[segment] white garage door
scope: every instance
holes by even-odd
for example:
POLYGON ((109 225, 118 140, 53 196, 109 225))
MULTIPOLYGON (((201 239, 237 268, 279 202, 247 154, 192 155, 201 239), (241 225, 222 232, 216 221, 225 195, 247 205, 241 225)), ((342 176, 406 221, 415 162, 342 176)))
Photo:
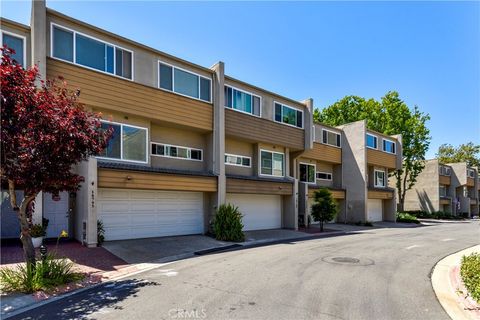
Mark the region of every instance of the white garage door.
POLYGON ((253 230, 272 229, 281 228, 281 196, 269 195, 243 194, 227 194, 226 198, 226 202, 238 206, 240 211, 243 215, 244 230, 253 230))
POLYGON ((106 240, 115 240, 191 234, 200 234, 204 232, 203 213, 203 194, 199 192, 178 192, 119 189, 100 189, 98 191, 98 218, 104 222, 106 240))
POLYGON ((373 222, 378 221, 382 221, 383 219, 383 209, 382 200, 380 199, 369 199, 368 202, 368 209, 367 220, 373 222))

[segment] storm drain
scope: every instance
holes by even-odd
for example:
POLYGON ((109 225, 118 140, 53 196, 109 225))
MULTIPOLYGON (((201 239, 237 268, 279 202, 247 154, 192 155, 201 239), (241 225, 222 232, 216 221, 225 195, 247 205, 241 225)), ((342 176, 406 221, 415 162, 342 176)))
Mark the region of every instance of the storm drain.
POLYGON ((328 256, 322 258, 322 261, 329 263, 336 264, 351 265, 356 266, 354 265, 360 266, 364 266, 373 265, 374 261, 370 259, 365 258, 357 259, 359 258, 349 257, 334 257, 328 256))

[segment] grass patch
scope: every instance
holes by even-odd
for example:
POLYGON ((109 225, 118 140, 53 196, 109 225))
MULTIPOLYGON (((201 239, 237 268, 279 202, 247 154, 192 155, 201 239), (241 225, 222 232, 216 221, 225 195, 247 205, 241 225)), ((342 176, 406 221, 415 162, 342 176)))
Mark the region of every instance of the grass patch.
POLYGON ((65 259, 57 259, 54 255, 49 254, 44 261, 37 261, 35 268, 22 264, 12 268, 4 268, 0 269, 0 287, 3 292, 15 292, 32 293, 41 290, 48 290, 65 284, 83 279, 83 274, 79 273, 74 270, 74 263, 65 259))
POLYGON ((421 222, 415 216, 408 213, 402 212, 398 212, 397 214, 396 221, 398 222, 409 223, 413 223, 418 224, 421 222))
POLYGON ((480 253, 472 253, 471 255, 462 257, 461 267, 460 272, 461 277, 465 286, 468 291, 469 295, 476 301, 480 303, 480 253))

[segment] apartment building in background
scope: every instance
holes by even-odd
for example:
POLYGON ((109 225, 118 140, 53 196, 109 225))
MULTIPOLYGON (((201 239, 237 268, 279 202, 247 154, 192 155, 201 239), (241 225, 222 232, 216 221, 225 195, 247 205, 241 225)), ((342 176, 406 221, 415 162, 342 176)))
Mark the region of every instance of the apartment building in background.
POLYGON ((404 209, 408 211, 415 211, 419 210, 431 213, 439 211, 471 217, 477 215, 479 211, 479 192, 480 188, 477 168, 468 167, 466 163, 456 163, 444 164, 435 159, 425 161, 425 167, 418 177, 415 186, 406 192, 404 209))
MULTIPOLYGON (((388 186, 388 173, 402 165, 401 136, 387 136, 368 130, 364 120, 335 128, 313 122, 313 99, 297 101, 226 75, 224 62, 219 62, 208 68, 181 59, 77 20, 47 8, 44 1, 33 1, 31 24, 27 26, 5 19, 1 20, 2 43, 17 50, 14 58, 26 67, 36 64, 42 76, 48 80, 62 75, 72 89, 80 89, 80 100, 89 111, 102 112, 102 126, 115 130, 113 136, 103 153, 77 166, 76 171, 86 178, 78 193, 62 193, 59 201, 53 201, 50 194, 39 194, 33 221, 41 221, 42 215, 50 220, 47 237, 55 237, 65 228, 76 239, 89 246, 96 246, 98 219, 104 223, 106 240, 113 240, 207 233, 217 206, 224 203, 237 205, 244 216, 245 230, 285 228, 294 229, 307 220, 314 190, 322 186, 330 189, 339 206, 338 222, 395 220, 395 193, 388 186)), ((3 213, 9 210, 6 192, 2 189, 2 238, 18 237, 16 215, 3 213)))

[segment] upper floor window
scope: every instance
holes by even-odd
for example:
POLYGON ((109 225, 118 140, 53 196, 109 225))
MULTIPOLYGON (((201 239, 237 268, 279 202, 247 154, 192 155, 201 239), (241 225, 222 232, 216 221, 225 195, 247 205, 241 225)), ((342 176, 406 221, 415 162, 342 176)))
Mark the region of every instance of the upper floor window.
POLYGON ((377 187, 384 187, 386 186, 385 171, 374 170, 374 186, 377 187))
POLYGON ((147 163, 147 141, 148 137, 147 128, 145 128, 112 122, 102 121, 101 125, 102 129, 113 128, 113 134, 109 141, 107 146, 98 156, 102 158, 147 163))
POLYGON ((159 88, 177 93, 186 96, 202 100, 207 102, 211 102, 211 80, 207 78, 182 69, 167 64, 159 61, 159 88))
POLYGON ((439 171, 440 175, 449 176, 451 175, 451 172, 449 167, 444 166, 440 166, 439 171))
POLYGON ((300 163, 299 165, 300 171, 300 180, 301 182, 314 183, 316 182, 316 166, 311 164, 300 163))
POLYGON ((473 169, 467 169, 467 176, 471 178, 475 178, 475 170, 473 169))
POLYGON ((300 128, 303 128, 303 111, 287 106, 277 102, 274 103, 275 109, 275 122, 279 122, 300 128))
POLYGON ((324 144, 333 145, 331 146, 341 147, 341 135, 338 133, 331 131, 323 129, 322 130, 322 141, 324 144))
POLYGON ((24 67, 26 66, 26 60, 25 37, 20 36, 15 34, 4 31, 2 31, 1 38, 1 48, 5 45, 9 48, 14 50, 16 53, 11 54, 11 58, 24 67))
POLYGON ((132 52, 114 45, 60 26, 52 24, 51 34, 52 38, 51 43, 51 53, 53 57, 67 61, 100 71, 128 79, 132 80, 132 72, 133 56, 132 52))
POLYGON ((231 154, 225 154, 225 164, 227 165, 238 166, 247 167, 251 167, 251 158, 249 157, 231 154))
POLYGON ((261 112, 261 99, 260 97, 242 90, 237 89, 229 86, 224 86, 225 94, 225 107, 258 116, 260 116, 261 112))
POLYGON ((377 144, 378 138, 375 136, 370 134, 366 134, 366 141, 367 147, 375 149, 377 149, 377 144))
POLYGON ((176 146, 167 144, 155 143, 151 143, 151 154, 157 156, 173 158, 201 161, 203 160, 202 156, 203 152, 201 149, 197 149, 188 147, 176 146))
POLYGON ((440 197, 446 197, 447 195, 447 187, 444 185, 440 185, 439 188, 439 193, 440 197))
POLYGON ((383 139, 383 151, 394 154, 396 153, 396 147, 395 142, 389 140, 383 139))
POLYGON ((284 175, 284 154, 276 152, 261 150, 261 163, 260 174, 265 175, 283 177, 284 175))
POLYGON ((322 172, 317 172, 316 174, 316 178, 320 180, 323 180, 332 181, 332 173, 322 172))

